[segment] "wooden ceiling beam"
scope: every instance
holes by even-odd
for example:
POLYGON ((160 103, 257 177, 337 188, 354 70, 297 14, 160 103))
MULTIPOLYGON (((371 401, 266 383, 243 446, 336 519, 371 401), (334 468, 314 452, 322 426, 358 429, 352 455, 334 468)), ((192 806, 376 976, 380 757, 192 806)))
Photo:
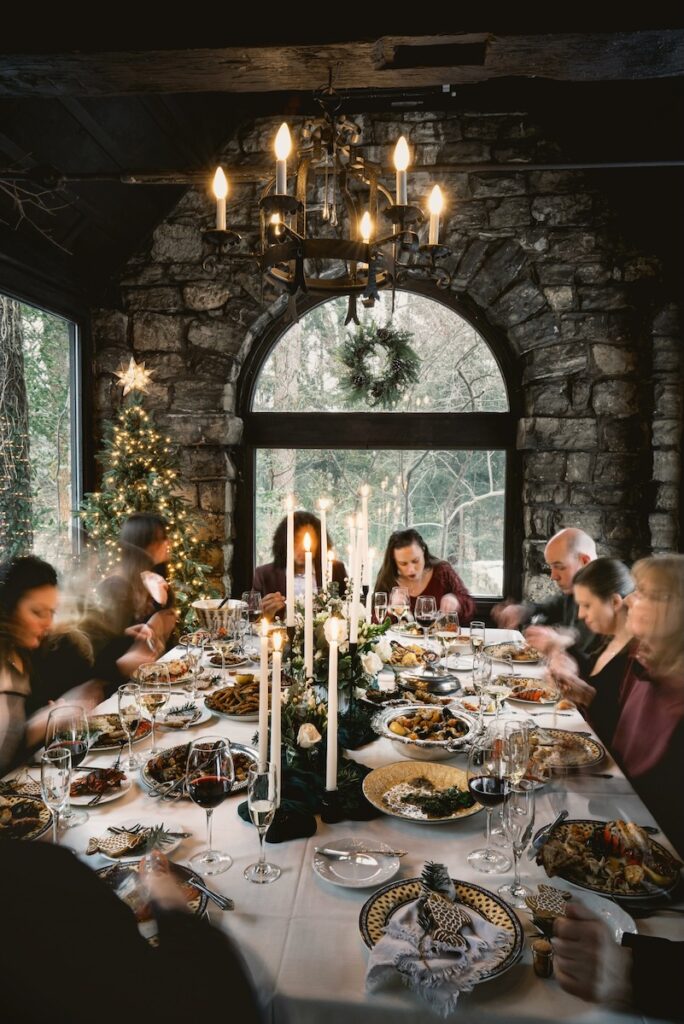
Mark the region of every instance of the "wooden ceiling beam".
POLYGON ((330 69, 336 89, 433 87, 443 84, 470 84, 503 77, 518 77, 580 82, 652 79, 684 75, 684 29, 650 29, 630 32, 527 35, 498 35, 487 33, 423 36, 387 36, 376 39, 327 44, 96 53, 76 52, 70 53, 8 54, 0 55, 0 97, 99 96, 156 93, 312 91, 327 83, 330 69))

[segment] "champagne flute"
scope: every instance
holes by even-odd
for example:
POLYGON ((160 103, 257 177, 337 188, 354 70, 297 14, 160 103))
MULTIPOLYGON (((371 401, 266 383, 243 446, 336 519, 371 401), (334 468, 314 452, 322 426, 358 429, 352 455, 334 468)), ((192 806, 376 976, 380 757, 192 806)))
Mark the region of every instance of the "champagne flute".
POLYGON ((391 589, 389 601, 389 610, 397 619, 397 624, 400 624, 402 618, 410 606, 410 600, 408 590, 403 587, 396 586, 391 589))
POLYGON ((149 716, 152 722, 152 747, 150 751, 152 755, 157 754, 159 750, 156 745, 156 722, 158 713, 168 702, 170 695, 170 681, 168 669, 163 662, 154 665, 154 674, 143 674, 141 681, 140 705, 149 716))
POLYGON ((144 762, 143 758, 133 753, 132 743, 142 718, 142 711, 140 701, 140 686, 135 683, 128 683, 118 687, 118 710, 122 728, 127 737, 129 752, 129 759, 124 765, 124 770, 133 771, 140 767, 144 762))
MULTIPOLYGON (((49 715, 46 731, 45 749, 66 749, 70 751, 72 767, 77 767, 84 759, 88 750, 90 737, 87 717, 85 711, 79 705, 63 705, 53 708, 49 715)), ((88 812, 83 809, 73 809, 70 804, 69 793, 60 817, 64 827, 69 828, 84 824, 89 818, 88 812)))
POLYGON ((208 848, 191 858, 190 864, 201 875, 212 875, 224 872, 232 865, 233 861, 229 854, 213 849, 212 830, 212 817, 214 809, 230 794, 235 780, 234 765, 229 741, 226 737, 210 736, 195 741, 189 745, 186 773, 186 788, 192 800, 205 809, 207 820, 207 840, 208 848))
POLYGON ((69 749, 64 747, 53 747, 44 751, 41 758, 41 793, 43 801, 52 812, 53 843, 58 846, 58 817, 68 802, 71 779, 71 753, 69 749))
POLYGON ((477 870, 485 873, 502 872, 510 868, 511 864, 510 859, 491 847, 491 817, 493 808, 501 804, 510 793, 510 784, 506 773, 505 740, 497 726, 490 726, 483 735, 477 738, 470 751, 468 763, 468 786, 472 796, 486 808, 486 826, 485 847, 471 852, 466 859, 477 870))
POLYGON ((430 628, 434 623, 437 617, 437 608, 435 596, 419 596, 416 600, 414 618, 423 629, 424 639, 427 639, 428 632, 430 628))
POLYGON ((388 596, 386 592, 375 592, 373 598, 373 603, 374 615, 376 622, 380 624, 383 623, 387 614, 388 602, 388 596))
POLYGON ((535 817, 535 792, 533 782, 522 779, 512 790, 503 808, 502 816, 504 832, 512 846, 514 861, 514 877, 512 882, 499 887, 498 892, 514 907, 524 909, 527 905, 525 901, 530 895, 530 889, 523 885, 520 880, 519 863, 520 857, 531 841, 535 817))
POLYGON ((185 660, 188 666, 190 677, 189 681, 184 688, 195 701, 197 694, 198 677, 204 650, 202 641, 190 647, 189 644, 186 648, 185 660))
POLYGON ((528 722, 514 721, 509 720, 504 723, 504 733, 506 746, 507 768, 507 775, 515 787, 523 781, 528 769, 531 750, 530 743, 530 726, 528 722))
POLYGON ((477 734, 482 735, 484 731, 484 711, 485 705, 488 701, 488 697, 487 688, 490 681, 492 670, 492 661, 480 652, 473 657, 473 687, 478 698, 478 719, 477 734))
POLYGON ((503 670, 492 671, 491 675, 486 687, 488 696, 494 701, 495 707, 495 723, 499 722, 499 714, 501 701, 510 694, 515 676, 510 674, 510 668, 508 673, 501 671, 503 670))
POLYGON ((249 881, 259 884, 274 882, 281 874, 281 869, 277 865, 265 862, 263 846, 264 836, 273 819, 277 805, 277 784, 276 765, 269 763, 263 766, 253 766, 248 771, 248 806, 251 819, 259 833, 260 850, 258 862, 249 865, 244 871, 244 877, 249 881))
POLYGON ((470 624, 469 633, 470 637, 471 649, 474 656, 479 650, 483 649, 485 642, 485 625, 483 621, 477 621, 473 620, 470 624))

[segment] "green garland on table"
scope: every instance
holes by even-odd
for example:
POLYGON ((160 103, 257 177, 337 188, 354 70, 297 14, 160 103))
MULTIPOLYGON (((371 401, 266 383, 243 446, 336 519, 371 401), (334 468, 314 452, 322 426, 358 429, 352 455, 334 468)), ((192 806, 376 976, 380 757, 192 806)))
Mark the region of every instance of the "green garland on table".
POLYGON ((368 403, 371 407, 391 408, 412 384, 418 383, 421 360, 410 344, 414 334, 389 327, 379 327, 372 324, 360 326, 354 335, 348 335, 347 340, 339 347, 337 355, 344 369, 340 385, 352 404, 368 403), (387 368, 383 376, 374 376, 369 369, 369 360, 378 348, 384 349, 387 355, 387 368))

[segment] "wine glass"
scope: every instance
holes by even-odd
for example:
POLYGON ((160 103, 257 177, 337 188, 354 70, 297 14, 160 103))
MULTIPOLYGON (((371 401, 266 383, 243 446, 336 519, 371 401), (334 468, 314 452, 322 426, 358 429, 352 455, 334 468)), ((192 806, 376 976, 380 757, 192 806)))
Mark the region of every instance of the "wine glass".
POLYGON ((258 831, 260 846, 259 861, 246 867, 243 874, 247 880, 259 884, 274 882, 281 874, 281 868, 265 861, 263 846, 264 836, 274 816, 277 806, 277 783, 276 766, 271 763, 261 766, 255 765, 248 770, 248 806, 251 819, 258 831))
POLYGON ((226 737, 210 736, 195 741, 189 745, 186 773, 186 788, 193 801, 205 809, 207 818, 207 839, 208 849, 197 854, 189 860, 191 865, 201 875, 212 875, 224 872, 233 864, 232 858, 226 853, 212 849, 212 819, 213 811, 231 792, 235 778, 234 765, 229 741, 226 737))
POLYGON ((129 750, 129 757, 124 766, 124 770, 131 771, 141 767, 145 760, 132 752, 132 743, 142 718, 142 711, 140 701, 140 686, 135 683, 128 683, 118 687, 118 710, 122 728, 127 737, 129 750))
POLYGON ((424 639, 427 639, 428 631, 435 621, 437 617, 437 606, 435 596, 419 596, 416 600, 414 618, 423 629, 424 639))
POLYGON ((498 723, 499 717, 500 706, 503 699, 510 694, 513 687, 515 678, 514 671, 509 668, 508 672, 500 669, 492 670, 486 689, 488 696, 494 701, 495 707, 495 723, 498 723))
POLYGON ((260 591, 251 590, 243 592, 241 600, 247 605, 249 624, 249 634, 252 639, 255 635, 254 626, 260 619, 262 615, 262 600, 260 591))
POLYGON ((244 654, 244 636, 249 624, 249 608, 244 604, 240 603, 235 609, 232 616, 232 623, 233 633, 235 640, 234 653, 239 654, 244 654))
POLYGON ((478 698, 478 721, 477 734, 480 735, 484 732, 484 717, 483 719, 485 705, 488 701, 488 697, 487 688, 490 682, 492 671, 492 660, 480 652, 473 657, 473 687, 478 698))
POLYGON ((389 610, 397 619, 398 624, 404 615, 408 610, 410 606, 410 600, 407 588, 397 586, 391 589, 389 601, 389 610))
POLYGON ((514 862, 514 877, 512 882, 499 887, 498 892, 514 907, 524 909, 527 905, 525 901, 530 895, 530 890, 520 882, 519 859, 531 840, 535 817, 535 790, 532 781, 522 779, 511 791, 503 808, 502 815, 504 833, 512 846, 514 862))
POLYGON ((156 745, 156 725, 157 715, 168 702, 170 695, 170 679, 168 669, 162 662, 153 665, 154 673, 141 674, 141 690, 139 700, 141 707, 149 716, 152 722, 152 747, 150 751, 152 755, 157 754, 159 750, 156 745))
POLYGON ((485 847, 471 852, 466 859, 477 870, 485 873, 502 872, 510 869, 511 863, 508 857, 491 847, 491 817, 493 808, 501 804, 510 793, 510 783, 507 777, 505 741, 499 728, 491 725, 483 735, 479 736, 471 748, 468 763, 468 785, 471 795, 486 808, 486 821, 485 847))
MULTIPOLYGON (((89 745, 89 730, 86 712, 79 705, 62 705, 53 708, 48 717, 45 745, 46 749, 66 749, 70 751, 72 768, 78 767, 85 758, 89 745)), ((69 828, 84 824, 89 818, 88 812, 83 809, 73 809, 70 804, 70 799, 68 794, 61 816, 61 822, 65 828, 69 828)))
POLYGON ((483 621, 477 621, 473 620, 470 624, 469 632, 471 648, 473 655, 483 648, 485 643, 485 625, 483 621))
POLYGON ((43 801, 52 811, 53 844, 58 845, 58 818, 68 802, 71 779, 71 753, 69 749, 64 747, 53 747, 44 751, 41 758, 41 793, 43 801))
POLYGON ((380 624, 383 623, 387 614, 388 602, 388 596, 386 592, 375 592, 373 598, 373 603, 374 615, 376 622, 380 624))

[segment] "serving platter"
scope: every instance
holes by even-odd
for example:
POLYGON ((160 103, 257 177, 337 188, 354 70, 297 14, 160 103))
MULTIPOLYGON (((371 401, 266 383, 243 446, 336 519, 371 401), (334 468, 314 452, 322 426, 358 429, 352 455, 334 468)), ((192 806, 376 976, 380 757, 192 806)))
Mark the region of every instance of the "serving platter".
POLYGON ((52 822, 52 812, 39 798, 19 793, 12 794, 8 787, 0 797, 0 837, 27 840, 35 840, 45 833, 50 827, 52 822))
POLYGON ((482 805, 475 803, 469 807, 458 808, 446 816, 430 816, 419 808, 403 801, 402 797, 410 787, 428 790, 431 786, 436 793, 455 786, 463 792, 467 792, 467 774, 459 768, 434 762, 418 763, 407 761, 401 761, 373 769, 363 780, 363 791, 367 800, 384 814, 420 824, 447 824, 471 816, 482 810, 482 805))
MULTIPOLYGON (((188 751, 190 743, 186 743, 167 748, 150 758, 141 769, 141 779, 150 790, 155 791, 165 784, 178 782, 186 773, 188 751)), ((230 794, 246 789, 248 768, 258 761, 258 753, 253 747, 241 743, 229 741, 234 761, 236 778, 230 794)))
POLYGON ((498 643, 485 645, 483 649, 484 653, 494 660, 507 662, 510 654, 513 664, 536 664, 540 662, 542 657, 539 651, 522 641, 506 641, 498 643))

